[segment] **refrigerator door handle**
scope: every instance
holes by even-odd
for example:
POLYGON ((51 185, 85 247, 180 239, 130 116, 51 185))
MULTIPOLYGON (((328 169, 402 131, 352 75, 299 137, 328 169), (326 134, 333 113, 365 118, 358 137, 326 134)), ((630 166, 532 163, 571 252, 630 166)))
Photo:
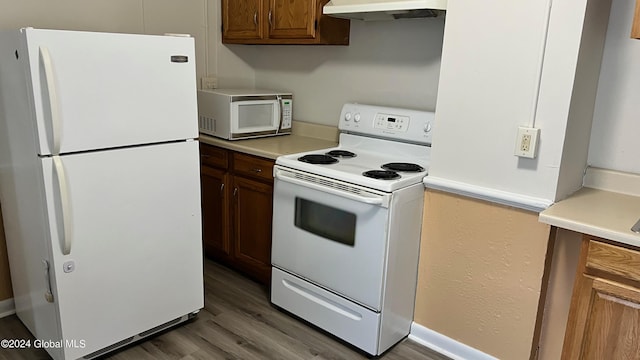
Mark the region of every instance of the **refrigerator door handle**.
POLYGON ((69 255, 71 250, 71 239, 70 208, 66 175, 64 169, 61 159, 58 155, 52 156, 55 171, 58 182, 62 213, 63 238, 63 255, 69 255))
POLYGON ((45 298, 47 302, 52 303, 54 302, 54 299, 52 291, 50 275, 50 269, 49 262, 46 260, 42 260, 44 267, 45 284, 46 284, 45 294, 45 298))
POLYGON ((60 153, 60 138, 59 134, 60 126, 60 120, 57 94, 53 69, 53 63, 48 48, 39 46, 40 59, 43 67, 50 108, 51 124, 53 144, 52 154, 56 155, 60 153))

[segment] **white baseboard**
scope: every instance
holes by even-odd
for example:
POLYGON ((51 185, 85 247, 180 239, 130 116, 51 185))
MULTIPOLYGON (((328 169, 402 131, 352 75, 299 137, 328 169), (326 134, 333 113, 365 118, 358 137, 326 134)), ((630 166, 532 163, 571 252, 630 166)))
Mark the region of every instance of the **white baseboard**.
POLYGON ((498 359, 481 351, 459 342, 446 336, 413 322, 410 329, 409 339, 455 360, 496 360, 498 359))
POLYGON ((13 298, 12 298, 0 301, 0 318, 2 318, 10 315, 15 314, 15 309, 14 302, 13 298))

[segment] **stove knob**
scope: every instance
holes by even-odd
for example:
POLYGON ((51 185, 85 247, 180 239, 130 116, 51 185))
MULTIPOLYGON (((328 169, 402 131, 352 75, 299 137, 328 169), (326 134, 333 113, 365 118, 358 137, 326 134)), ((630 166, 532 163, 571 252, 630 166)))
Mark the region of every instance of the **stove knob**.
POLYGON ((352 117, 352 114, 349 112, 347 112, 344 117, 345 121, 350 121, 352 117))
POLYGON ((424 127, 424 132, 427 133, 431 131, 432 127, 431 123, 429 122, 427 122, 424 127))
POLYGON ((354 116, 354 120, 357 124, 358 121, 359 123, 361 119, 361 115, 358 113, 357 112, 354 116))

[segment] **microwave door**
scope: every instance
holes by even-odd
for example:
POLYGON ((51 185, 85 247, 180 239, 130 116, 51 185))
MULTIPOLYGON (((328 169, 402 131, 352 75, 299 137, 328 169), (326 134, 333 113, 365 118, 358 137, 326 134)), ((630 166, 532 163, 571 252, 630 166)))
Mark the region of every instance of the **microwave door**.
POLYGON ((232 121, 232 137, 260 136, 264 135, 273 134, 278 130, 280 119, 280 105, 276 98, 269 100, 247 100, 239 101, 234 103, 234 114, 230 117, 236 121, 232 121))

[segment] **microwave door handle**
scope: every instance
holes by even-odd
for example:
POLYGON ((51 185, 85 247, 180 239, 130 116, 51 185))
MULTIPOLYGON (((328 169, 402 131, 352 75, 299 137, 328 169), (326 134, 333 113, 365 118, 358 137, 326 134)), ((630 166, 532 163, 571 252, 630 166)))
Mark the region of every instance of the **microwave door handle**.
POLYGON ((276 129, 276 134, 280 133, 280 132, 282 128, 284 118, 283 113, 283 100, 281 96, 277 96, 279 107, 279 122, 277 130, 276 129))

